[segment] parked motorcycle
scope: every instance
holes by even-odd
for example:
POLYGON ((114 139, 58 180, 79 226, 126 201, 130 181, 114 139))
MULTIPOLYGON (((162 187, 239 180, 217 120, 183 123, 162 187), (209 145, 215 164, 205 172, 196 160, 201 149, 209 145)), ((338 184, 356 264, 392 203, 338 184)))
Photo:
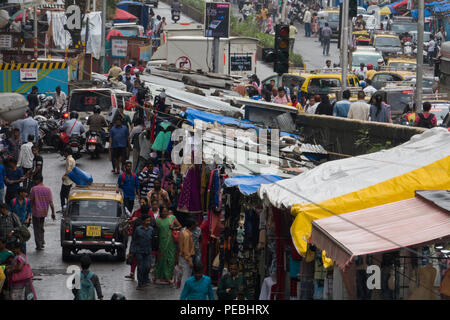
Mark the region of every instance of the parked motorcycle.
POLYGON ((39 146, 41 147, 44 145, 50 146, 54 148, 57 151, 60 145, 60 140, 59 136, 58 131, 60 124, 57 120, 51 119, 49 119, 44 121, 40 121, 40 123, 38 119, 39 126, 40 144, 39 146))
POLYGON ((104 150, 104 146, 101 133, 97 131, 89 131, 89 132, 86 136, 86 149, 89 154, 90 154, 91 158, 92 159, 101 157, 100 156, 100 152, 101 154, 104 150))
POLYGON ((73 133, 70 137, 66 147, 70 147, 72 150, 73 154, 73 158, 76 160, 82 157, 81 152, 83 143, 82 139, 83 138, 78 135, 74 134, 73 133))
POLYGON ((174 23, 177 23, 180 19, 180 11, 176 10, 173 10, 172 15, 172 19, 174 23))

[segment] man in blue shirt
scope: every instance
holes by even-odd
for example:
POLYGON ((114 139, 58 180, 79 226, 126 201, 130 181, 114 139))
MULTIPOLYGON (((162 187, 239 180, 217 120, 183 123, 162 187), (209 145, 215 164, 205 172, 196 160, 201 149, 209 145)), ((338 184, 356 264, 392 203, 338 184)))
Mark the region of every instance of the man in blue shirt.
MULTIPOLYGON (((12 199, 9 204, 9 210, 15 214, 19 217, 20 221, 24 226, 29 227, 32 219, 32 213, 31 202, 29 198, 27 198, 27 192, 25 188, 20 187, 18 190, 18 197, 12 199)), ((26 255, 26 242, 22 242, 22 246, 23 251, 26 255)))
POLYGON ((137 227, 133 234, 132 244, 130 252, 136 256, 137 264, 137 273, 138 283, 137 290, 142 290, 146 286, 150 284, 149 273, 151 266, 152 243, 153 227, 149 224, 151 224, 151 217, 144 213, 141 218, 143 224, 137 227))
POLYGON ((110 136, 109 147, 111 154, 111 158, 113 166, 112 172, 119 174, 120 172, 120 164, 125 162, 127 155, 127 149, 129 145, 129 131, 127 127, 122 124, 120 117, 117 117, 114 121, 114 126, 110 129, 109 136, 110 136))
POLYGON ((127 160, 125 167, 125 171, 119 176, 118 181, 118 187, 123 190, 124 198, 124 204, 131 214, 133 212, 134 200, 136 194, 139 194, 139 181, 135 174, 132 171, 132 162, 127 160))
POLYGON ((203 265, 199 263, 195 265, 193 271, 194 275, 187 279, 180 297, 180 300, 207 300, 207 296, 211 300, 215 300, 214 293, 213 291, 210 277, 206 276, 202 274, 203 270, 203 265))
POLYGON ((18 190, 18 197, 14 198, 10 201, 9 206, 10 211, 14 213, 19 217, 22 224, 29 225, 32 215, 31 202, 27 197, 27 192, 25 188, 20 187, 18 190))
POLYGON ((342 94, 343 100, 340 101, 335 103, 333 114, 334 116, 347 118, 348 112, 351 104, 349 100, 350 96, 351 95, 349 90, 344 90, 342 94))
POLYGON ((17 192, 20 187, 20 184, 25 180, 23 170, 17 166, 17 161, 14 159, 9 159, 6 168, 6 173, 5 180, 7 188, 5 198, 5 204, 9 204, 11 200, 17 196, 17 192))
POLYGON ((31 113, 29 113, 27 118, 22 120, 19 124, 19 127, 21 135, 21 140, 23 143, 27 143, 29 134, 34 136, 34 141, 32 142, 37 142, 40 136, 39 135, 39 126, 37 121, 32 118, 31 113))

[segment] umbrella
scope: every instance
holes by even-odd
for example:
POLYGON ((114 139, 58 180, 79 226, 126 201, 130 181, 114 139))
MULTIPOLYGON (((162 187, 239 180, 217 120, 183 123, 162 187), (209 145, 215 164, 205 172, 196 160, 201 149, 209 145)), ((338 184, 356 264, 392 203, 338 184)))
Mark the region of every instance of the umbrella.
POLYGON ((119 30, 113 29, 107 34, 106 39, 106 41, 109 41, 111 37, 115 37, 118 36, 123 37, 123 35, 119 30))
POLYGON ((138 18, 130 13, 124 10, 117 8, 116 9, 115 14, 113 18, 113 20, 137 20, 138 18))
POLYGON ((388 15, 392 13, 390 9, 386 6, 382 8, 379 12, 380 15, 388 15))

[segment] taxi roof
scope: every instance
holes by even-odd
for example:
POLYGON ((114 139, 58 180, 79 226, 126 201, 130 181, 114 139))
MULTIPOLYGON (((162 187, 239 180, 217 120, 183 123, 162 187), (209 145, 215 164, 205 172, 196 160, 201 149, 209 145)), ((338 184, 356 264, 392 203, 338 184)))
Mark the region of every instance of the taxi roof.
POLYGON ((390 34, 376 34, 375 33, 374 38, 381 37, 397 38, 399 39, 400 38, 396 35, 390 34))
POLYGON ((387 63, 389 64, 391 62, 400 62, 413 63, 417 63, 417 61, 416 60, 411 58, 397 57, 389 57, 387 63))
POLYGON ((77 190, 75 191, 70 193, 69 197, 69 201, 76 200, 108 200, 120 202, 123 202, 123 197, 121 193, 112 192, 106 191, 101 191, 81 190, 77 190))

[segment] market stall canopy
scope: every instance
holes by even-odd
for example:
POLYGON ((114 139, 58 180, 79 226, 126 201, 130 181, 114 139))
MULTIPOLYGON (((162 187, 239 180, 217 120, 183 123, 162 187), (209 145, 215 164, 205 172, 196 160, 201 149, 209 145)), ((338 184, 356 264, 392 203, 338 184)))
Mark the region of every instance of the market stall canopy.
POLYGON ((260 185, 273 183, 282 179, 281 177, 274 175, 260 175, 258 176, 238 176, 231 178, 225 179, 224 183, 226 187, 232 187, 237 186, 242 194, 246 195, 250 195, 256 193, 260 185))
POLYGON ((124 10, 117 8, 116 9, 115 14, 113 18, 111 19, 116 20, 137 20, 138 18, 130 13, 124 10))
MULTIPOLYGON (((311 243, 320 249, 325 250, 327 255, 342 269, 349 265, 355 257, 365 255, 397 250, 403 247, 409 247, 432 242, 450 237, 450 212, 444 208, 437 206, 434 201, 428 201, 426 193, 423 197, 419 191, 415 198, 400 201, 354 212, 312 221, 311 243)), ((432 191, 432 196, 445 199, 450 204, 450 191, 432 191)))
POLYGON ((380 15, 388 15, 392 13, 390 8, 387 6, 386 6, 382 8, 379 12, 380 15))
POLYGON ((394 148, 373 153, 324 163, 313 169, 290 179, 283 180, 270 185, 262 185, 258 191, 260 197, 268 199, 272 205, 278 208, 291 208, 291 212, 296 218, 290 230, 297 250, 302 254, 306 253, 307 244, 311 231, 311 221, 337 214, 342 214, 406 199, 414 197, 414 190, 438 190, 447 189, 450 184, 450 132, 442 128, 433 128, 426 131, 422 134, 413 136, 409 141, 394 148))

